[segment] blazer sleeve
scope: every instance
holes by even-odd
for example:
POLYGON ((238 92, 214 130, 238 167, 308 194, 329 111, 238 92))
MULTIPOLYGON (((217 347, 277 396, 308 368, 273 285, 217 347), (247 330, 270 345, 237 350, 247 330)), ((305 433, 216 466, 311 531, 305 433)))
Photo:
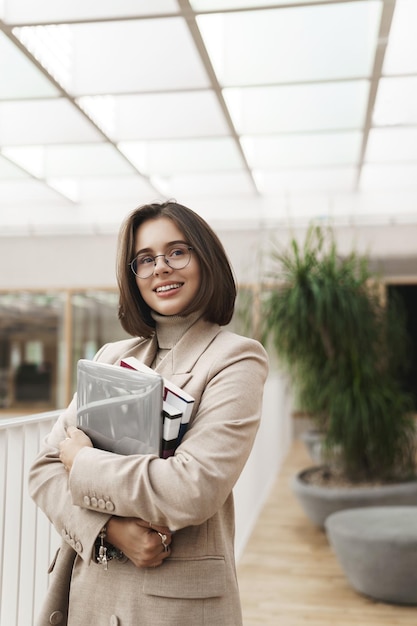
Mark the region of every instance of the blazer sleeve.
POLYGON ((166 525, 173 530, 200 524, 214 515, 227 499, 245 464, 253 444, 261 416, 263 389, 268 370, 266 353, 258 342, 229 333, 221 334, 199 359, 193 376, 201 388, 190 388, 191 393, 200 400, 197 412, 175 456, 165 459, 150 455, 121 456, 90 448, 84 448, 76 456, 69 478, 69 486, 74 506, 92 508, 88 503, 92 498, 99 499, 112 508, 115 515, 139 517, 157 524, 166 525))

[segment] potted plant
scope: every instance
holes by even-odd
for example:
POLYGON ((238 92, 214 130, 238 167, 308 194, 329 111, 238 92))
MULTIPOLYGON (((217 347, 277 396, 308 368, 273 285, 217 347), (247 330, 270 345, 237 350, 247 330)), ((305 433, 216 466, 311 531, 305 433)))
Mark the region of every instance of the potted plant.
POLYGON ((417 488, 415 460, 415 436, 411 400, 401 387, 398 376, 399 367, 405 362, 405 322, 397 303, 383 303, 381 296, 381 282, 370 268, 369 260, 353 251, 345 257, 339 256, 333 230, 312 225, 301 247, 294 238, 285 251, 274 250, 271 255, 275 287, 263 293, 263 332, 265 341, 271 340, 282 363, 290 374, 298 404, 312 416, 323 437, 322 445, 326 462, 320 467, 308 468, 295 477, 293 484, 294 490, 307 514, 314 523, 322 527, 327 516, 336 510, 372 504, 407 504, 410 490, 413 505, 417 503, 417 488))

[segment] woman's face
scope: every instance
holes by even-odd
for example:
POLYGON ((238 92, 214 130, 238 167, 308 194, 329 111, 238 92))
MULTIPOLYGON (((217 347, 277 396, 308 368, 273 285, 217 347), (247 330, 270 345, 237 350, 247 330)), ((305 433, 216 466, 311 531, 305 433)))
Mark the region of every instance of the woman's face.
POLYGON ((181 249, 175 249, 176 244, 185 245, 189 243, 173 221, 169 218, 161 217, 154 219, 150 219, 141 224, 135 235, 135 256, 140 255, 142 260, 140 267, 145 269, 145 273, 153 271, 147 279, 136 276, 136 282, 142 298, 151 309, 160 314, 168 316, 181 314, 195 298, 199 289, 201 278, 199 261, 193 251, 189 263, 183 269, 174 269, 167 264, 164 257, 159 255, 171 254, 174 263, 181 255, 181 249), (157 256, 154 263, 152 258, 157 256))

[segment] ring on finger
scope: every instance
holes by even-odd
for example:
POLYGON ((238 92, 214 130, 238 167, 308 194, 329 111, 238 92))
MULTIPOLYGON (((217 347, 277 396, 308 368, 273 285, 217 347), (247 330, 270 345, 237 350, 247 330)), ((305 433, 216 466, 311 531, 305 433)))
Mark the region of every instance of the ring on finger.
POLYGON ((158 532, 156 533, 160 536, 162 544, 164 548, 164 551, 168 551, 169 547, 167 543, 166 544, 167 536, 167 535, 160 532, 158 532))

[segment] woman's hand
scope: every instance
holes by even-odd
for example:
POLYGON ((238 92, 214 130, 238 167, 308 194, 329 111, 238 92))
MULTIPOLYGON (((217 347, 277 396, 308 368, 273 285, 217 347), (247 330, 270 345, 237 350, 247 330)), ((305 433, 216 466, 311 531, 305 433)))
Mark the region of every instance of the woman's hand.
POLYGON ((170 531, 167 527, 155 525, 150 526, 148 522, 137 518, 131 518, 111 517, 106 525, 106 540, 124 553, 135 566, 139 568, 148 567, 156 567, 162 564, 164 560, 170 555, 171 551, 169 545, 172 540, 172 535, 170 531))
POLYGON ((71 470, 76 454, 84 447, 94 447, 89 437, 82 431, 74 426, 70 426, 67 430, 67 437, 59 443, 60 451, 60 457, 59 457, 65 468, 68 472, 71 470))

